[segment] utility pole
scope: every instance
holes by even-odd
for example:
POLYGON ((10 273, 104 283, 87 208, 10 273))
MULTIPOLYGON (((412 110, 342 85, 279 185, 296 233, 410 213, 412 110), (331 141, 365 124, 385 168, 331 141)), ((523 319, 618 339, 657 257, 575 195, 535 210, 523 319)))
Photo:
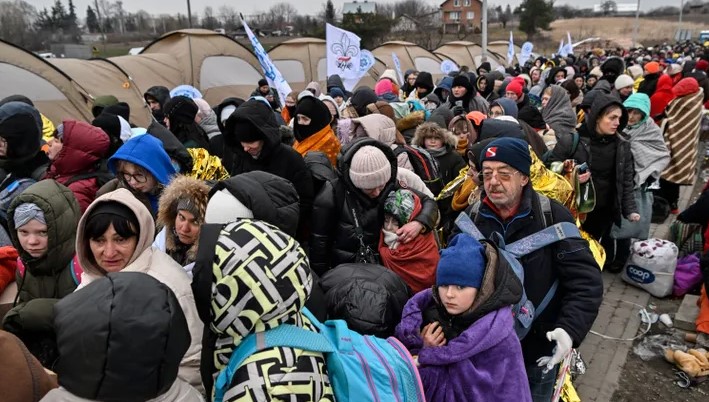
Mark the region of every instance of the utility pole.
POLYGON ((483 62, 487 61, 487 43, 488 39, 487 38, 488 34, 487 30, 488 14, 488 7, 487 0, 483 0, 482 9, 482 16, 481 21, 482 27, 482 48, 481 61, 483 62))
POLYGON ((187 0, 187 5, 188 23, 188 27, 191 28, 192 28, 192 21, 191 8, 191 4, 190 0, 187 0))
POLYGON ((639 25, 640 0, 637 1, 637 6, 634 24, 633 33, 633 47, 637 47, 637 40, 639 25))

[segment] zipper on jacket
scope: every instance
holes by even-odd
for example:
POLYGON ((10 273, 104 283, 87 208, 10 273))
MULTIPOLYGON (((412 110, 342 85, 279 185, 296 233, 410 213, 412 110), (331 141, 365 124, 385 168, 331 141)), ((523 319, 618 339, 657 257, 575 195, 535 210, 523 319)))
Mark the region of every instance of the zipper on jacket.
POLYGON ((390 383, 392 388, 392 392, 395 397, 397 402, 401 402, 400 395, 399 397, 398 390, 399 389, 398 382, 396 376, 388 362, 381 354, 379 350, 372 344, 369 338, 365 336, 364 338, 365 342, 369 347, 377 356, 382 364, 386 369, 389 375, 390 379, 390 383))
POLYGON ((376 387, 374 384, 374 381, 372 377, 369 365, 360 353, 356 351, 354 351, 358 358, 365 374, 370 391, 375 401, 380 402, 379 396, 377 392, 376 387))
POLYGON ((518 215, 517 215, 505 225, 495 216, 483 212, 479 213, 485 217, 490 218, 494 220, 502 227, 503 233, 502 232, 503 237, 506 237, 506 233, 510 225, 517 220, 523 218, 527 217, 530 213, 530 211, 526 211, 525 213, 518 215))

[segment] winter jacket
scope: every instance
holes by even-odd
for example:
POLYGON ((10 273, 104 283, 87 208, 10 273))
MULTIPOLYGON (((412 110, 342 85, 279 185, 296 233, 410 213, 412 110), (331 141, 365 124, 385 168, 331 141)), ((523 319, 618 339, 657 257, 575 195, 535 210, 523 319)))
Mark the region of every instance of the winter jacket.
POLYGON ((62 148, 51 163, 47 173, 47 178, 55 180, 62 184, 69 182, 68 187, 74 194, 78 202, 82 213, 93 201, 99 188, 97 177, 91 177, 75 180, 76 176, 100 171, 100 161, 106 157, 110 143, 108 135, 101 129, 80 121, 67 120, 63 122, 62 148))
POLYGON ((20 339, 8 332, 0 330, 0 354, 3 359, 3 363, 0 367, 0 386, 3 390, 3 402, 17 402, 38 401, 51 390, 58 386, 56 377, 50 376, 38 360, 32 356, 20 339))
POLYGON ((191 278, 194 263, 198 247, 198 238, 190 246, 181 243, 175 231, 175 224, 178 212, 177 207, 179 201, 185 199, 190 200, 191 206, 199 213, 195 216, 198 226, 203 223, 210 190, 209 186, 202 181, 185 176, 176 176, 161 194, 156 222, 158 227, 162 228, 152 245, 167 254, 182 266, 191 278))
POLYGON ((672 100, 674 100, 675 96, 672 91, 672 80, 667 74, 662 74, 657 81, 657 87, 650 97, 651 101, 651 107, 650 116, 660 125, 662 119, 666 116, 665 112, 667 107, 672 100))
POLYGON ((151 246, 155 236, 155 224, 147 208, 126 189, 119 189, 99 197, 89 207, 79 222, 76 239, 76 251, 79 262, 83 270, 81 284, 77 290, 82 289, 95 280, 104 276, 106 272, 94 263, 90 256, 89 240, 85 234, 85 227, 87 219, 93 209, 102 202, 115 201, 128 207, 136 216, 139 223, 139 234, 135 250, 128 263, 120 272, 140 272, 148 274, 163 283, 171 289, 179 301, 188 325, 191 341, 189 348, 182 359, 180 364, 179 377, 198 389, 202 389, 199 371, 201 340, 203 325, 198 316, 189 278, 184 269, 168 255, 151 246))
POLYGON ((274 87, 269 87, 269 91, 266 95, 260 92, 260 88, 256 88, 251 94, 250 97, 259 96, 264 98, 269 95, 273 97, 273 101, 269 102, 271 106, 272 110, 276 110, 281 107, 280 102, 280 96, 274 87))
POLYGON ((622 113, 618 129, 621 133, 627 124, 628 119, 627 112, 618 99, 611 95, 601 94, 596 98, 588 115, 579 130, 580 140, 590 148, 589 168, 592 174, 591 178, 597 193, 603 196, 597 198, 596 207, 607 206, 613 210, 612 220, 620 226, 621 217, 627 217, 632 213, 637 213, 637 208, 633 191, 635 187, 634 179, 635 171, 629 141, 622 134, 604 135, 597 134, 595 130, 597 117, 604 109, 612 105, 617 105, 621 107, 622 113))
MULTIPOLYGON (((317 209, 314 214, 310 245, 310 258, 311 266, 317 273, 322 274, 331 268, 343 263, 354 262, 359 247, 353 210, 357 213, 357 221, 361 227, 364 244, 375 250, 378 244, 380 231, 383 224, 383 203, 388 193, 400 187, 397 177, 397 162, 390 148, 378 141, 367 138, 354 141, 343 149, 338 161, 338 179, 332 183, 329 191, 321 192, 315 202, 317 209), (352 184, 349 175, 350 163, 357 150, 366 145, 375 146, 384 152, 391 164, 391 177, 377 199, 371 199, 352 184)), ((424 226, 425 230, 432 230, 436 225, 438 217, 438 210, 434 200, 422 194, 418 194, 423 204, 422 212, 414 219, 424 226)))
POLYGON ((491 73, 487 73, 477 78, 476 83, 476 88, 481 96, 490 103, 491 103, 499 98, 499 96, 495 90, 495 74, 491 73), (483 80, 485 83, 485 91, 480 90, 480 87, 483 80))
POLYGON ((519 340, 514 330, 514 324, 510 306, 521 299, 522 285, 506 261, 498 256, 494 246, 485 243, 488 260, 482 284, 471 311, 455 316, 450 316, 442 305, 436 287, 419 292, 406 304, 401 322, 396 329, 396 337, 401 340, 411 353, 418 356, 419 370, 427 400, 451 402, 478 401, 531 401, 531 397, 519 340), (447 342, 443 347, 426 347, 420 334, 422 327, 434 321, 441 323, 447 342), (456 329, 446 330, 449 324, 456 329))
MULTIPOLYGON (((574 347, 578 347, 592 326, 598 313, 603 294, 603 284, 600 270, 592 255, 586 240, 569 238, 526 255, 520 259, 525 271, 524 286, 528 299, 537 307, 555 280, 559 280, 559 288, 546 309, 534 322, 529 333, 522 341, 522 349, 526 366, 534 364, 539 357, 551 355, 555 343, 546 340, 546 333, 556 328, 564 329, 571 337, 574 347)), ((501 233, 507 245, 544 229, 546 225, 538 195, 532 188, 530 183, 523 190, 521 203, 516 214, 504 222, 487 202, 482 202, 474 222, 484 236, 489 239, 493 232, 501 233)), ((567 222, 574 223, 574 219, 567 209, 554 200, 550 200, 552 223, 567 222)), ((472 214, 469 208, 466 213, 472 214)))
POLYGON ((189 401, 203 401, 200 393, 177 376, 180 361, 191 344, 188 323, 178 301, 179 295, 172 292, 167 285, 142 273, 130 272, 118 272, 109 274, 92 285, 67 297, 56 305, 54 322, 60 354, 56 369, 61 387, 52 391, 43 398, 41 402, 144 401, 148 402, 189 401))
MULTIPOLYGON (((215 375, 227 365, 231 356, 247 335, 275 328, 282 324, 289 324, 311 331, 317 331, 300 312, 311 293, 313 281, 305 252, 294 239, 270 224, 261 221, 245 219, 223 226, 213 241, 200 244, 207 252, 203 262, 201 252, 198 264, 207 264, 213 271, 209 321, 209 327, 216 335, 216 348, 211 358, 211 366, 203 365, 202 373, 206 376, 215 375)), ((225 402, 276 400, 286 399, 316 401, 335 401, 328 376, 326 360, 321 353, 286 347, 266 348, 251 355, 235 370, 225 396, 225 402)))
POLYGON ((264 171, 283 178, 292 182, 299 196, 300 202, 300 216, 299 227, 309 220, 313 199, 313 188, 312 179, 306 168, 303 158, 296 150, 282 143, 279 131, 272 112, 259 101, 252 100, 245 103, 236 110, 226 123, 225 141, 234 153, 234 162, 232 166, 226 166, 232 176, 251 171, 264 171), (239 120, 249 120, 256 126, 261 128, 260 134, 264 141, 262 152, 256 159, 244 151, 234 136, 233 123, 239 120))
POLYGON ((694 78, 684 78, 673 89, 673 93, 676 97, 668 106, 666 110, 667 118, 662 124, 665 139, 671 155, 671 159, 668 168, 662 173, 662 178, 670 182, 682 185, 693 185, 696 174, 696 169, 699 135, 703 106, 703 92, 694 78))
POLYGON ((545 122, 539 109, 530 103, 529 99, 529 95, 523 93, 523 98, 517 102, 518 110, 518 120, 524 121, 526 123, 536 130, 542 130, 546 128, 545 122))
MULTIPOLYGON (((428 150, 435 158, 438 163, 439 170, 444 187, 449 182, 456 178, 459 172, 466 164, 461 155, 456 152, 456 147, 458 139, 454 134, 447 130, 443 130, 444 135, 443 142, 443 149, 439 151, 428 150)), ((412 141, 412 144, 420 147, 425 148, 425 140, 421 132, 417 132, 412 141)))
POLYGON ((169 156, 164 150, 160 140, 150 135, 143 135, 134 138, 125 143, 108 161, 108 169, 115 175, 119 175, 117 164, 120 160, 130 162, 144 169, 154 177, 159 185, 150 193, 138 193, 129 188, 123 179, 118 177, 107 183, 96 193, 98 197, 120 188, 129 189, 148 209, 153 216, 157 213, 158 208, 159 194, 176 173, 169 156))
POLYGON ((380 265, 374 264, 349 263, 340 265, 323 275, 321 279, 321 285, 325 293, 325 297, 329 318, 346 320, 349 328, 365 335, 372 335, 385 338, 393 335, 396 325, 400 322, 403 309, 410 296, 410 290, 404 280, 394 272, 380 265))
POLYGON ((625 137, 629 139, 634 162, 635 175, 634 182, 636 188, 646 183, 649 179, 653 181, 659 180, 661 173, 668 166, 670 159, 670 154, 662 134, 661 130, 650 116, 650 100, 647 95, 640 93, 631 94, 624 104, 626 109, 632 108, 641 111, 644 116, 640 122, 634 125, 628 125, 623 132, 625 137))
POLYGON ((39 180, 44 176, 49 163, 46 153, 41 150, 42 123, 41 116, 35 108, 25 103, 19 102, 9 102, 0 106, 0 132, 7 143, 7 156, 0 158, 0 190, 4 189, 18 179, 27 178, 39 180))
MULTIPOLYGON (((5 317, 2 327, 23 339, 30 339, 32 334, 46 335, 53 339, 52 328, 52 308, 55 302, 73 292, 77 285, 71 265, 71 261, 74 256, 74 247, 77 224, 81 215, 77 201, 70 190, 53 180, 43 180, 32 185, 14 199, 9 210, 8 223, 13 245, 18 251, 20 260, 25 266, 24 275, 17 271, 16 276, 19 292, 18 303, 5 317), (30 255, 21 247, 14 221, 15 208, 24 203, 35 203, 43 212, 46 220, 48 240, 47 253, 41 257, 35 258, 30 255)), ((40 361, 49 365, 53 363, 44 360, 49 356, 39 355, 40 361)), ((34 344, 27 343, 28 348, 37 354, 34 344)))
POLYGON ((645 94, 652 97, 657 90, 659 83, 659 79, 663 76, 670 77, 660 72, 656 73, 648 74, 643 77, 643 81, 639 84, 637 92, 645 94))
POLYGON ((542 116, 546 124, 559 136, 567 135, 575 131, 577 122, 576 114, 574 109, 571 105, 568 94, 562 87, 555 85, 551 87, 551 96, 546 106, 541 109, 542 116))

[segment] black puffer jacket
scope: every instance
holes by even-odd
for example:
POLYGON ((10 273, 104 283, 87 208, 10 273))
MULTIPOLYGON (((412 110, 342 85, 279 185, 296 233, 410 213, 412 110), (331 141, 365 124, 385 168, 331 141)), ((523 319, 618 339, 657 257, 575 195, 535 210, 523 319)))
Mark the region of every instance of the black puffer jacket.
POLYGON ((264 171, 286 179, 293 183, 300 200, 300 225, 308 221, 312 209, 313 195, 313 188, 312 179, 306 167, 302 156, 292 148, 282 143, 280 131, 272 110, 259 100, 249 100, 236 109, 227 121, 225 126, 224 137, 225 143, 234 154, 234 162, 230 165, 226 166, 232 176, 251 171, 264 171), (243 149, 234 132, 234 123, 240 120, 246 120, 261 130, 260 137, 265 141, 260 156, 255 159, 243 149))
POLYGON ((325 292, 325 296, 329 318, 346 320, 349 328, 366 335, 373 335, 384 338, 393 335, 396 326, 401 320, 403 309, 410 296, 410 290, 404 281, 392 271, 380 265, 352 263, 340 265, 323 276, 321 280, 321 286, 325 292))
POLYGON ((245 206, 251 210, 255 219, 264 221, 274 225, 291 236, 295 236, 297 231, 299 211, 298 195, 293 185, 290 181, 269 173, 260 171, 254 171, 241 174, 215 184, 209 194, 210 198, 218 191, 226 189, 245 206))
POLYGON ((180 167, 180 172, 184 174, 188 174, 192 171, 193 165, 193 161, 191 156, 184 145, 182 144, 172 132, 162 125, 154 122, 147 128, 148 133, 159 139, 161 141, 166 152, 170 157, 172 159, 176 161, 180 167))
MULTIPOLYGON (((590 329, 597 315, 603 296, 603 283, 600 270, 592 255, 586 240, 569 238, 526 255, 520 259, 525 271, 524 287, 528 298, 534 305, 539 305, 555 280, 559 279, 559 288, 546 309, 535 321, 529 333, 522 342, 523 353, 526 365, 534 364, 539 357, 551 355, 555 344, 546 339, 546 333, 560 327, 570 335, 574 347, 578 347, 590 329)), ((507 245, 544 229, 545 221, 538 195, 529 183, 523 191, 521 204, 516 215, 503 222, 486 203, 482 203, 474 221, 482 234, 488 239, 493 232, 501 233, 507 245)), ((574 223, 574 219, 566 208, 554 200, 550 200, 553 223, 566 222, 574 223)))
MULTIPOLYGON (((69 295, 56 304, 54 322, 60 356, 55 370, 60 377, 59 384, 73 395, 92 400, 151 400, 178 389, 172 389, 177 377, 180 361, 190 345, 190 335, 186 319, 175 295, 168 287, 149 275, 137 272, 118 272, 108 274, 85 288, 69 295)), ((51 400, 76 400, 73 398, 47 398, 51 400)), ((176 393, 169 400, 181 400, 176 393)), ((182 383, 185 389, 191 389, 182 383)))
POLYGON ((524 94, 524 98, 519 102, 517 103, 518 109, 518 120, 524 121, 529 125, 536 130, 541 130, 546 128, 544 120, 540 111, 533 105, 530 102, 527 94, 524 94))
POLYGON ((627 112, 618 99, 611 95, 599 94, 594 101, 590 112, 579 129, 580 140, 590 152, 588 163, 599 199, 609 196, 607 192, 602 190, 613 188, 615 192, 612 206, 614 213, 612 218, 616 224, 620 224, 622 217, 627 217, 632 213, 637 212, 634 194, 634 164, 629 142, 620 134, 627 124, 628 118, 627 112), (617 134, 610 136, 598 135, 595 131, 597 119, 602 110, 612 105, 617 105, 621 107, 622 115, 617 134), (615 166, 615 175, 611 177, 610 173, 599 170, 601 166, 615 166), (615 160, 611 162, 603 159, 615 154, 615 160), (615 152, 609 152, 609 147, 615 146, 615 152))
MULTIPOLYGON (((341 151, 338 161, 338 178, 329 183, 326 191, 320 191, 314 203, 313 223, 310 240, 310 258, 311 268, 320 275, 340 264, 354 262, 356 254, 360 246, 356 233, 356 227, 352 210, 356 211, 365 244, 373 250, 377 249, 383 221, 383 203, 388 193, 400 188, 396 179, 397 169, 397 160, 391 148, 371 138, 362 138, 351 143, 341 151), (391 165, 391 178, 377 199, 371 199, 353 185, 349 177, 350 163, 355 153, 362 147, 368 145, 379 148, 387 157, 391 165)), ((414 219, 424 226, 427 231, 434 228, 438 219, 438 209, 435 201, 416 191, 422 202, 422 212, 414 219)))

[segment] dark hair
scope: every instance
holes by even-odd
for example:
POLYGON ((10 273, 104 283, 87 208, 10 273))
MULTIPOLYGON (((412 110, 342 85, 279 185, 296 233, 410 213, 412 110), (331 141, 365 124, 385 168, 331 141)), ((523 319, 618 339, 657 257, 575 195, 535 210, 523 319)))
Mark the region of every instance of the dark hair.
POLYGON ((84 230, 86 241, 90 239, 96 239, 103 235, 112 224, 117 234, 124 238, 128 238, 140 235, 140 228, 138 220, 134 213, 127 206, 115 201, 108 201, 98 205, 92 210, 87 218, 84 230))

